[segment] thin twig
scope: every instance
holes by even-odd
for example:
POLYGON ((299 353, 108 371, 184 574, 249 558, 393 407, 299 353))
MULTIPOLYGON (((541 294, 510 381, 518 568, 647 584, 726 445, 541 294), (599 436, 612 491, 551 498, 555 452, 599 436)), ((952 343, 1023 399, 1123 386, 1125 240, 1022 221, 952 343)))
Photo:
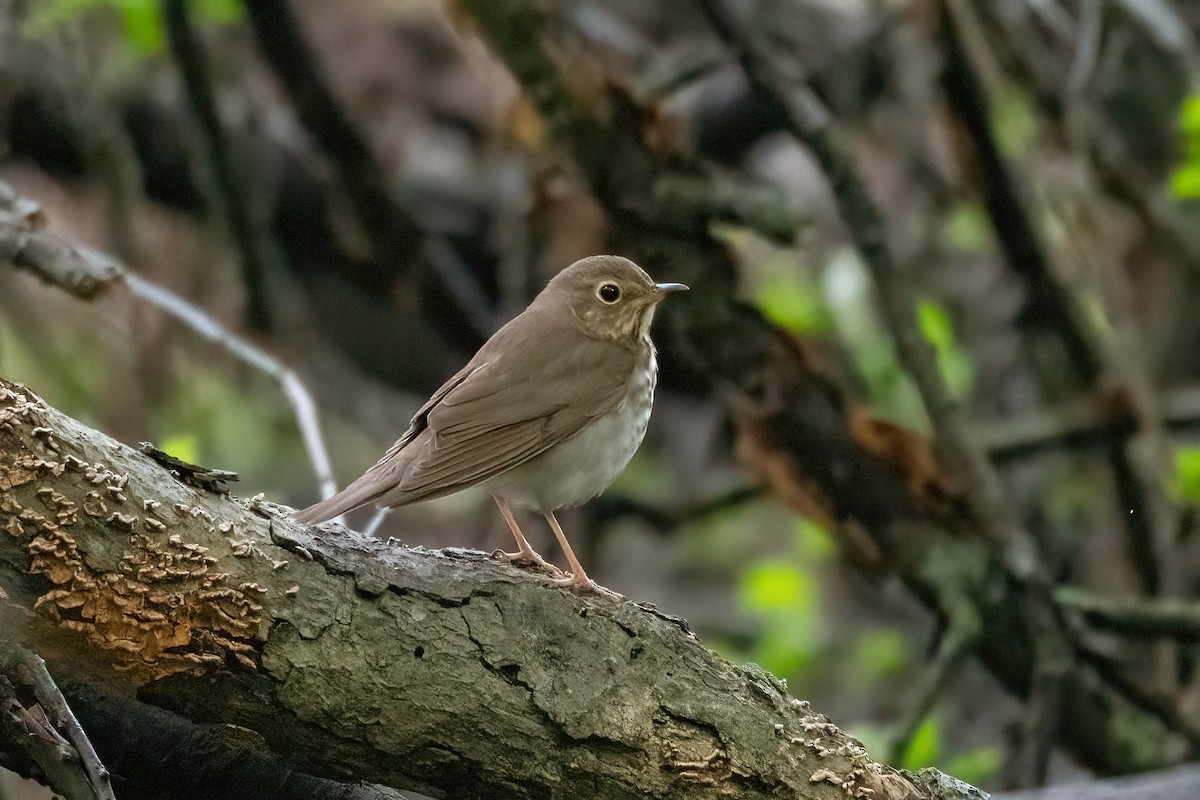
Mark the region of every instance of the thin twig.
POLYGON ((296 374, 276 358, 226 328, 199 307, 126 269, 108 257, 86 248, 78 248, 41 229, 46 222, 37 204, 16 196, 6 184, 0 181, 0 262, 5 260, 82 299, 91 300, 121 281, 133 295, 155 306, 186 325, 199 335, 221 346, 233 356, 274 378, 281 386, 294 414, 323 496, 327 497, 336 492, 330 461, 322 437, 315 404, 310 393, 296 374))
POLYGON ((626 517, 632 517, 649 526, 656 532, 664 534, 673 533, 686 524, 703 520, 712 515, 764 497, 767 491, 764 486, 751 485, 737 488, 677 509, 665 509, 622 494, 604 494, 586 506, 586 513, 596 527, 609 526, 626 517))
POLYGON ((16 744, 40 769, 49 785, 68 800, 113 800, 114 796, 108 772, 48 672, 42 659, 13 641, 0 638, 0 738, 16 744), (23 697, 32 694, 37 703, 29 705, 18 696, 18 686, 23 697))
POLYGON ((1111 659, 1087 647, 1080 645, 1075 650, 1078 659, 1089 666, 1099 678, 1109 685, 1122 697, 1132 705, 1141 709, 1157 719, 1169 730, 1183 737, 1189 744, 1188 758, 1195 758, 1200 752, 1200 727, 1182 713, 1171 698, 1145 689, 1127 677, 1111 659))
MULTIPOLYGON (((1054 409, 1046 409, 1016 420, 977 423, 977 438, 989 453, 994 462, 1003 463, 1033 457, 1046 452, 1062 449, 1102 448, 1111 438, 1130 435, 1137 429, 1138 421, 1128 409, 1106 409, 1099 401, 1080 399, 1054 409)), ((1163 426, 1172 433, 1194 433, 1200 429, 1200 385, 1189 385, 1163 391, 1161 398, 1163 426)))
POLYGON ((685 209, 688 213, 718 221, 739 224, 773 241, 785 244, 793 243, 809 222, 793 198, 775 187, 757 184, 718 172, 708 175, 677 173, 665 173, 654 182, 654 196, 660 202, 685 209))
POLYGON ((276 358, 225 328, 206 312, 179 296, 130 272, 125 272, 122 277, 132 294, 150 303, 191 328, 195 333, 223 347, 231 354, 275 379, 279 383, 292 407, 323 496, 328 497, 337 492, 331 466, 321 433, 315 404, 310 393, 296 374, 276 358))
POLYGON ((49 673, 44 660, 36 654, 22 649, 19 654, 22 673, 26 675, 35 691, 38 702, 56 728, 64 732, 82 761, 83 767, 98 798, 114 798, 110 775, 100 760, 91 742, 49 673))
POLYGON ((229 142, 217 111, 206 55, 192 25, 185 0, 162 0, 163 14, 171 50, 183 78, 188 98, 206 144, 213 175, 220 195, 219 207, 223 209, 230 232, 241 253, 242 272, 247 294, 247 321, 252 328, 262 331, 270 330, 271 316, 266 283, 271 254, 261 226, 254 221, 244 186, 238 177, 231 158, 229 142))

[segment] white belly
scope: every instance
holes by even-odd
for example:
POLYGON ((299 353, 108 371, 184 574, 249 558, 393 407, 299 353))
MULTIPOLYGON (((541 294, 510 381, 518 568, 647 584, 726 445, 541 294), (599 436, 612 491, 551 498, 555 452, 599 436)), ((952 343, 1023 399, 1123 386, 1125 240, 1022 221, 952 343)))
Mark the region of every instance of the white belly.
POLYGON ((547 513, 563 507, 578 505, 600 494, 612 484, 628 464, 643 440, 651 412, 657 369, 653 347, 649 349, 650 369, 640 373, 642 377, 632 382, 625 398, 612 412, 593 421, 573 436, 535 458, 486 482, 484 486, 490 493, 505 498, 513 504, 547 513))

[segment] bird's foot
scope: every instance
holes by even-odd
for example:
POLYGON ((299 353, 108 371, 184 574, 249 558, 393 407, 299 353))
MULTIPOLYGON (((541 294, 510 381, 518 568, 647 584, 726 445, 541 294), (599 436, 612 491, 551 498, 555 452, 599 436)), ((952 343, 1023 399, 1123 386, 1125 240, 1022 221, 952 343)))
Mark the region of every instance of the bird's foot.
POLYGON ((568 589, 579 594, 591 594, 607 597, 618 600, 626 600, 624 596, 598 584, 582 572, 577 575, 569 574, 564 577, 550 580, 551 585, 568 589))
POLYGON ((533 567, 541 571, 556 575, 563 575, 562 571, 531 549, 527 551, 508 552, 498 549, 491 554, 495 558, 503 558, 518 566, 533 567))

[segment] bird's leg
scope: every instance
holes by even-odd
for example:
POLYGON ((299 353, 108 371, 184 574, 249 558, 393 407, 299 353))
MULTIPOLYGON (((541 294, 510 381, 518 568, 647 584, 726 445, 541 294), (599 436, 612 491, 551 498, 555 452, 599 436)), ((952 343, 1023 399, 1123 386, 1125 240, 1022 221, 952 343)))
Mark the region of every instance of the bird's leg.
POLYGON ((566 577, 551 581, 556 585, 598 594, 605 594, 620 599, 624 599, 621 595, 601 587, 589 578, 574 553, 554 514, 549 511, 545 516, 567 558, 571 573, 566 577))
POLYGON ((560 575, 562 571, 543 559, 540 555, 535 552, 522 533, 512 513, 507 501, 498 496, 493 496, 503 517, 510 528, 518 545, 518 551, 514 553, 503 552, 504 556, 511 562, 534 565, 560 575))

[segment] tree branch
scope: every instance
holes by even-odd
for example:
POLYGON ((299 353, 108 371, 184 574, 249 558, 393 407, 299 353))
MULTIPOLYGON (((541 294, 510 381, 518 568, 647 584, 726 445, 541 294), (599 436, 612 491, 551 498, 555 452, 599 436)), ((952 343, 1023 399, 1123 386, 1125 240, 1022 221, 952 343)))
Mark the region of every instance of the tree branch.
POLYGON ((110 776, 40 657, 24 648, 13 644, 6 637, 0 637, 0 695, 5 706, 0 713, 0 741, 7 740, 7 747, 22 751, 34 759, 51 786, 70 800, 114 800, 110 776), (29 693, 33 704, 28 707, 19 700, 18 693, 29 693))
POLYGON ((717 0, 702 0, 701 6, 720 39, 737 54, 747 78, 756 89, 779 105, 787 131, 810 150, 831 184, 836 205, 854 243, 875 280, 884 318, 895 342, 899 359, 913 378, 938 437, 939 447, 951 473, 962 476, 964 493, 976 523, 989 539, 1004 549, 1015 575, 1028 577, 1036 571, 1034 546, 1015 520, 1001 492, 998 479, 981 450, 972 443, 964 413, 941 377, 932 346, 924 339, 917 324, 915 296, 905 276, 897 268, 885 238, 883 219, 854 170, 848 155, 835 145, 827 112, 807 87, 786 88, 751 39, 742 34, 725 4, 717 0))
POLYGON ((84 300, 90 300, 106 292, 114 285, 123 283, 134 296, 158 308, 204 338, 220 345, 235 358, 263 372, 279 383, 293 411, 323 496, 331 496, 336 490, 313 399, 297 375, 273 356, 225 328, 207 313, 180 297, 138 276, 104 255, 86 248, 74 246, 44 230, 46 220, 37 204, 15 195, 5 183, 0 182, 0 264, 8 262, 84 300))
POLYGON ((1138 638, 1169 638, 1193 644, 1200 643, 1200 603, 1177 599, 1121 599, 1101 596, 1073 587, 1063 587, 1055 591, 1055 600, 1063 608, 1080 615, 1085 622, 1092 627, 1138 638))
MULTIPOLYGON (((287 0, 256 0, 245 3, 248 19, 262 55, 290 98, 301 124, 337 169, 341 184, 372 252, 354 265, 350 279, 383 295, 389 294, 397 278, 413 273, 423 263, 425 233, 397 203, 388 187, 385 171, 375 158, 366 139, 329 86, 318 59, 308 43, 287 0)), ((492 314, 481 314, 469 303, 462 307, 461 298, 479 293, 475 289, 465 292, 434 269, 428 269, 431 321, 448 340, 475 348, 492 333, 492 314)))
POLYGON ((861 747, 758 668, 732 666, 698 643, 678 621, 632 603, 573 595, 480 552, 397 549, 334 526, 312 528, 294 524, 283 509, 256 499, 241 501, 182 485, 159 464, 57 412, 20 387, 0 382, 0 529, 0 583, 13 600, 0 618, 76 680, 92 686, 98 674, 195 723, 240 725, 322 777, 347 778, 462 797, 724 797, 844 797, 869 788, 873 798, 933 798, 896 771, 871 761, 861 747))
POLYGON ((306 40, 287 0, 257 0, 245 4, 248 20, 262 55, 291 99, 300 121, 321 149, 334 163, 340 174, 349 199, 373 246, 385 248, 375 263, 386 264, 388 270, 403 272, 414 264, 422 239, 421 232, 396 205, 384 181, 384 172, 376 161, 365 138, 331 90, 320 68, 318 59, 306 40))

